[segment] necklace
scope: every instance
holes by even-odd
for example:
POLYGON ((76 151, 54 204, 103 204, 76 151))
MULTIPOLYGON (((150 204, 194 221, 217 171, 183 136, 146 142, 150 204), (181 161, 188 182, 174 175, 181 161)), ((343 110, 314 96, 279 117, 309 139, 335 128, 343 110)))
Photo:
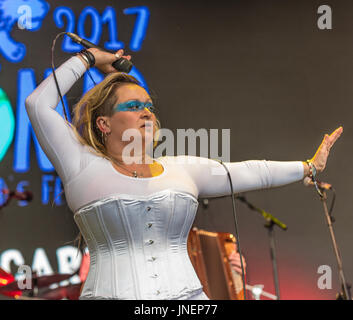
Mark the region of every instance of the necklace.
POLYGON ((132 171, 129 170, 122 166, 114 159, 113 158, 113 162, 121 168, 125 170, 125 171, 131 173, 134 178, 143 177, 143 174, 137 174, 137 171, 136 170, 132 171))

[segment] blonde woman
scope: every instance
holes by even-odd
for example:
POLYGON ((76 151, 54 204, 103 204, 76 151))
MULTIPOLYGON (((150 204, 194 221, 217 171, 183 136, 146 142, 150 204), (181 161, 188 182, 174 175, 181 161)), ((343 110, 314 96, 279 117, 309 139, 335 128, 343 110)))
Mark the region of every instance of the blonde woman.
MULTIPOLYGON (((230 194, 230 190, 227 175, 215 175, 213 168, 224 169, 219 162, 207 159, 196 163, 191 161, 200 158, 187 156, 152 158, 143 151, 124 158, 124 148, 132 142, 123 138, 125 132, 132 129, 140 134, 143 144, 151 144, 158 126, 156 117, 153 111, 151 98, 145 89, 133 77, 117 72, 110 64, 124 54, 120 49, 115 55, 94 49, 89 49, 95 60, 95 66, 107 75, 105 79, 84 95, 75 107, 72 125, 68 124, 54 109, 60 101, 53 76, 46 78, 26 100, 26 107, 31 122, 40 143, 62 180, 68 205, 74 214, 74 218, 88 246, 91 259, 90 271, 79 299, 207 299, 187 254, 187 237, 198 207, 197 197, 210 197, 230 194), (150 161, 135 162, 136 158, 150 161), (154 125, 146 128, 145 123, 154 125)), ((231 175, 235 192, 280 186, 302 180, 315 169, 320 173, 325 167, 329 150, 343 131, 340 127, 330 135, 326 135, 315 155, 308 163, 300 161, 277 162, 273 161, 249 161, 226 164, 231 175)), ((80 54, 71 58, 58 68, 56 72, 59 85, 64 95, 89 67, 87 56, 80 54)))

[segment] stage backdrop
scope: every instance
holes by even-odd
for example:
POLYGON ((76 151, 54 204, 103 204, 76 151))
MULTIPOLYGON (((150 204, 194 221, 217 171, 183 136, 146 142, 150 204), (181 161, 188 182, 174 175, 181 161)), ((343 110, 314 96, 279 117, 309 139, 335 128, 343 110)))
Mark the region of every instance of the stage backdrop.
MULTIPOLYGON (((59 177, 41 149, 32 131, 24 106, 25 99, 50 72, 52 40, 61 31, 73 32, 109 50, 124 48, 127 54, 131 54, 134 65, 131 73, 139 79, 156 99, 159 117, 163 127, 173 130, 184 129, 230 129, 230 161, 256 159, 279 160, 305 160, 312 157, 324 135, 343 125, 344 133, 331 152, 326 171, 319 178, 333 185, 337 195, 333 213, 336 219, 334 226, 347 280, 353 281, 352 245, 353 241, 352 179, 353 141, 352 101, 353 97, 353 2, 349 1, 324 1, 257 1, 253 0, 225 1, 122 1, 97 1, 1 0, 0 6, 0 188, 19 191, 30 190, 34 196, 32 202, 14 201, 0 212, 0 266, 16 275, 19 264, 27 264, 41 274, 74 272, 79 266, 81 259, 73 241, 78 233, 73 216, 66 204, 59 177)), ((313 188, 306 188, 300 182, 281 188, 246 193, 247 200, 269 212, 289 226, 287 232, 275 227, 281 299, 334 299, 339 289, 336 261, 321 203, 313 188), (319 287, 325 275, 324 288, 319 287)), ((238 201, 236 205, 241 244, 248 266, 248 284, 264 284, 264 290, 274 293, 267 229, 263 218, 238 201)), ((230 198, 220 198, 201 203, 195 222, 196 226, 212 231, 235 232, 230 198)), ((55 50, 56 67, 82 48, 65 38, 59 38, 55 50)), ((69 110, 92 84, 86 74, 64 98, 69 110)), ((99 80, 102 76, 93 69, 92 74, 99 80)), ((7 199, 0 195, 1 204, 7 199)), ((61 103, 56 110, 62 113, 61 103)))

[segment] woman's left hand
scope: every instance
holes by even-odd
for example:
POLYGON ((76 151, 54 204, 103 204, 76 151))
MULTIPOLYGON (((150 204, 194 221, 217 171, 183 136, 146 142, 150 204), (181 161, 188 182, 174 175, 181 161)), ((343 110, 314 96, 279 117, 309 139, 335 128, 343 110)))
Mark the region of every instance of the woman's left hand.
POLYGON ((311 160, 315 167, 317 171, 318 172, 322 172, 325 168, 327 160, 330 150, 334 144, 343 132, 343 128, 342 126, 338 128, 330 135, 326 134, 325 134, 324 138, 321 144, 316 152, 314 156, 311 160))

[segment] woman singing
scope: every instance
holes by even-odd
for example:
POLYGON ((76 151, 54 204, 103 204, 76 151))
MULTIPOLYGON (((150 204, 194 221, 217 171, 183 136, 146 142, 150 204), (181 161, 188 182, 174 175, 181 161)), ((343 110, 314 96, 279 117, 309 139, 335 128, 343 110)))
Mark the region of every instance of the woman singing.
MULTIPOLYGON (((135 78, 115 70, 110 64, 123 55, 123 49, 114 54, 92 48, 69 59, 56 70, 59 87, 64 95, 90 66, 94 65, 106 75, 105 79, 85 94, 74 108, 73 124, 68 123, 54 110, 60 101, 53 76, 46 78, 26 100, 26 107, 31 122, 40 143, 62 180, 68 205, 74 214, 74 218, 88 246, 91 259, 89 274, 79 299, 207 299, 187 254, 187 238, 198 207, 198 197, 212 197, 231 194, 227 174, 214 174, 214 169, 225 170, 219 162, 204 158, 200 163, 199 157, 183 156, 153 158, 141 148, 141 154, 124 154, 124 148, 132 141, 124 137, 124 132, 130 129, 140 133, 143 145, 151 144, 159 125, 154 113, 151 97, 135 78)), ((280 162, 270 161, 250 161, 225 163, 231 175, 234 192, 238 192, 280 186, 298 181, 311 174, 324 171, 330 149, 343 131, 341 126, 330 135, 326 135, 313 158, 309 162, 297 161, 280 162)))

